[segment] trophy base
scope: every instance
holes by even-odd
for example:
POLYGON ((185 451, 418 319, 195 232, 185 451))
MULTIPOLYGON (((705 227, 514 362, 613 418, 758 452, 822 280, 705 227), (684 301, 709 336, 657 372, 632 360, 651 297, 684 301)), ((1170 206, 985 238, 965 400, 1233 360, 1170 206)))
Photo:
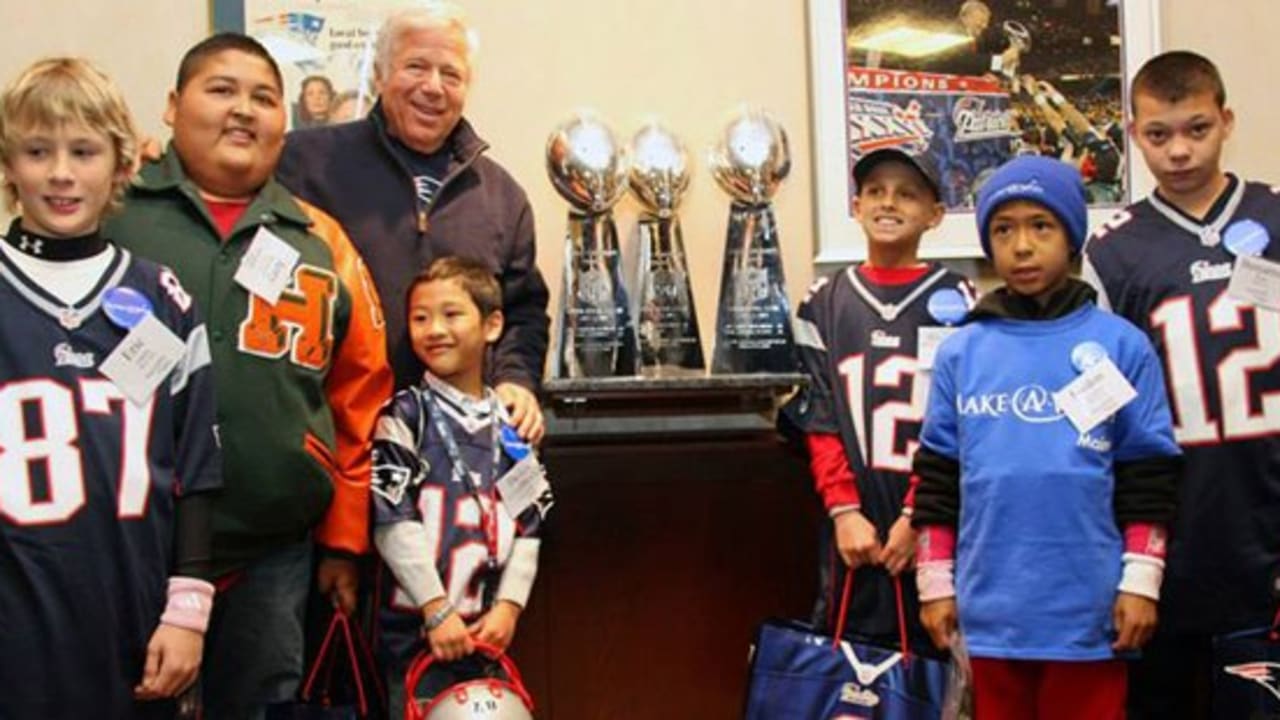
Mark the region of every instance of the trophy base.
POLYGON ((658 379, 700 377, 706 376, 706 368, 693 368, 677 365, 664 364, 648 366, 640 368, 639 376, 650 379, 658 379))
POLYGON ((791 373, 798 369, 798 360, 792 334, 791 319, 774 216, 770 206, 749 206, 736 202, 731 208, 722 273, 712 370, 716 374, 761 373, 791 373))

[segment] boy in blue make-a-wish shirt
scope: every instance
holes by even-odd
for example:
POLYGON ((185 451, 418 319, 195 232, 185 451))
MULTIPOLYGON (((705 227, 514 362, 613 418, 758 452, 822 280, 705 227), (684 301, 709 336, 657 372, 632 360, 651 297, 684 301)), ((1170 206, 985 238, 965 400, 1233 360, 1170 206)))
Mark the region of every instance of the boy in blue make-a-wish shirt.
POLYGON ((1085 240, 1085 193, 1077 170, 1057 161, 1028 155, 1004 164, 983 187, 977 207, 983 247, 1006 285, 982 298, 964 327, 941 346, 936 357, 930 402, 913 468, 919 480, 913 525, 923 530, 917 555, 922 622, 937 644, 946 646, 957 623, 973 659, 975 712, 981 719, 1123 718, 1127 670, 1116 654, 1139 649, 1154 631, 1164 555, 1164 527, 1171 521, 1181 457, 1174 441, 1160 363, 1147 337, 1126 321, 1096 308, 1091 287, 1071 277, 1071 262, 1085 240))

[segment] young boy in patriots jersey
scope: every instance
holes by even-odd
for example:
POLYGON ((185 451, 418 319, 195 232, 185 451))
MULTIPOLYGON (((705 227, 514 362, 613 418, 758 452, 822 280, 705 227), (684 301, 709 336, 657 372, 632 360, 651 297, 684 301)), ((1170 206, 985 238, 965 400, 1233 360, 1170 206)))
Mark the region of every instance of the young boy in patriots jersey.
POLYGON ((808 385, 785 411, 806 435, 814 484, 832 521, 824 525, 819 597, 815 609, 815 624, 829 632, 837 625, 846 573, 854 572, 846 626, 850 631, 897 645, 900 629, 927 648, 927 637, 919 626, 914 584, 908 571, 913 559, 915 538, 907 519, 909 474, 928 389, 928 356, 951 324, 958 324, 974 301, 968 280, 942 267, 917 259, 922 234, 939 224, 945 212, 939 200, 939 175, 930 158, 888 148, 867 154, 853 168, 857 191, 853 209, 867 237, 868 259, 816 282, 796 312, 795 333, 808 385), (904 609, 898 613, 900 587, 904 609), (903 616, 908 627, 899 628, 903 616))
POLYGON ((528 599, 537 569, 540 527, 552 501, 539 461, 516 434, 496 393, 484 383, 486 350, 502 333, 501 289, 494 275, 482 263, 455 257, 438 258, 410 284, 406 301, 410 343, 427 370, 421 385, 400 391, 383 410, 375 431, 373 480, 376 547, 391 572, 378 612, 394 717, 405 710, 403 680, 411 660, 423 649, 423 628, 428 649, 438 660, 457 661, 472 654, 478 641, 504 650, 513 639, 519 616, 528 599))
POLYGON ((0 158, 8 207, 20 211, 0 243, 0 689, 0 718, 172 718, 175 696, 195 681, 214 590, 208 581, 210 494, 221 482, 206 331, 187 294, 172 273, 115 245, 99 230, 105 214, 116 208, 136 162, 134 125, 117 87, 84 60, 52 57, 29 66, 0 96, 0 158), (132 379, 122 359, 150 352, 166 358, 148 368, 150 383, 132 379))
POLYGON ((1124 210, 1095 233, 1085 249, 1084 275, 1099 292, 1099 302, 1147 332, 1164 362, 1177 439, 1187 458, 1186 478, 1180 489, 1178 517, 1170 535, 1169 563, 1161 606, 1161 630, 1132 672, 1131 718, 1206 717, 1212 635, 1269 625, 1276 610, 1272 580, 1280 566, 1280 408, 1280 314, 1230 290, 1245 255, 1274 268, 1280 260, 1280 201, 1277 188, 1244 180, 1221 169, 1221 152, 1235 122, 1218 69, 1206 58, 1182 50, 1156 56, 1140 69, 1131 86, 1132 135, 1158 185, 1154 193, 1124 210))
POLYGON ((1174 440, 1159 361, 1148 339, 1128 322, 1096 307, 1094 290, 1071 276, 1071 264, 1084 242, 1087 220, 1085 190, 1078 170, 1057 160, 1025 155, 1002 166, 981 189, 976 212, 983 247, 1005 285, 983 297, 964 326, 938 349, 928 409, 913 467, 919 479, 913 523, 921 532, 917 572, 923 624, 938 645, 947 647, 958 624, 972 660, 975 716, 984 720, 1121 719, 1125 713, 1126 669, 1118 654, 1139 649, 1154 631, 1162 567, 1164 528, 1172 518, 1181 458, 1174 440))

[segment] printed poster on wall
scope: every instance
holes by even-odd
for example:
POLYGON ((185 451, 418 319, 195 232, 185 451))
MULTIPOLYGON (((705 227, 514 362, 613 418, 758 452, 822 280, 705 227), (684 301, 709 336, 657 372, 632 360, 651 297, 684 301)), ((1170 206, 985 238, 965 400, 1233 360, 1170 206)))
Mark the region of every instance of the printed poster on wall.
POLYGON ((380 25, 390 10, 413 5, 409 0, 214 0, 214 29, 244 32, 261 42, 278 62, 282 73, 291 129, 344 122, 364 116, 376 100, 373 78, 373 43, 380 25))
POLYGON ((944 201, 949 209, 971 209, 977 189, 994 168, 1017 154, 1045 154, 1075 165, 1083 173, 1092 206, 1114 206, 1126 203, 1121 14, 1118 3, 1101 0, 964 0, 844 0, 849 166, 869 150, 896 145, 933 155, 942 173, 944 201))

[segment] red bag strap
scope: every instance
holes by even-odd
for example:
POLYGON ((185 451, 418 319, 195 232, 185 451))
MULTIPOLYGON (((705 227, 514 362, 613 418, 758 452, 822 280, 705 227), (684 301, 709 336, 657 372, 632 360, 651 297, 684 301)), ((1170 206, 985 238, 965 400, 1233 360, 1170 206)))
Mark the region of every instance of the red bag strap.
MULTIPOLYGON (((338 652, 338 648, 333 642, 339 631, 346 646, 346 650, 356 690, 359 712, 362 717, 369 715, 368 702, 356 650, 356 643, 353 639, 353 632, 351 623, 344 613, 335 608, 332 618, 318 653, 300 693, 300 698, 305 702, 311 702, 320 670, 330 659, 332 653, 338 652)), ((363 642, 363 637, 357 629, 354 634, 363 642)), ((366 650, 366 659, 371 660, 371 651, 366 650)))
POLYGON ((833 641, 833 649, 839 652, 840 644, 845 628, 847 610, 852 588, 852 582, 854 573, 846 565, 845 570, 845 575, 833 641))
MULTIPOLYGON (((424 720, 421 709, 413 699, 413 690, 437 659, 427 649, 420 653, 410 665, 405 681, 405 720, 424 720)), ((533 700, 524 685, 522 677, 514 663, 505 652, 492 645, 476 641, 475 647, 478 652, 499 663, 507 677, 512 688, 532 713, 534 709, 533 700)))
MULTIPOLYGON (((832 644, 833 650, 839 651, 841 640, 844 634, 847 611, 852 589, 854 572, 845 567, 845 575, 835 630, 832 644)), ((901 577, 893 576, 898 625, 899 641, 902 660, 905 664, 910 658, 910 654, 905 617, 905 606, 901 581, 901 577)))

